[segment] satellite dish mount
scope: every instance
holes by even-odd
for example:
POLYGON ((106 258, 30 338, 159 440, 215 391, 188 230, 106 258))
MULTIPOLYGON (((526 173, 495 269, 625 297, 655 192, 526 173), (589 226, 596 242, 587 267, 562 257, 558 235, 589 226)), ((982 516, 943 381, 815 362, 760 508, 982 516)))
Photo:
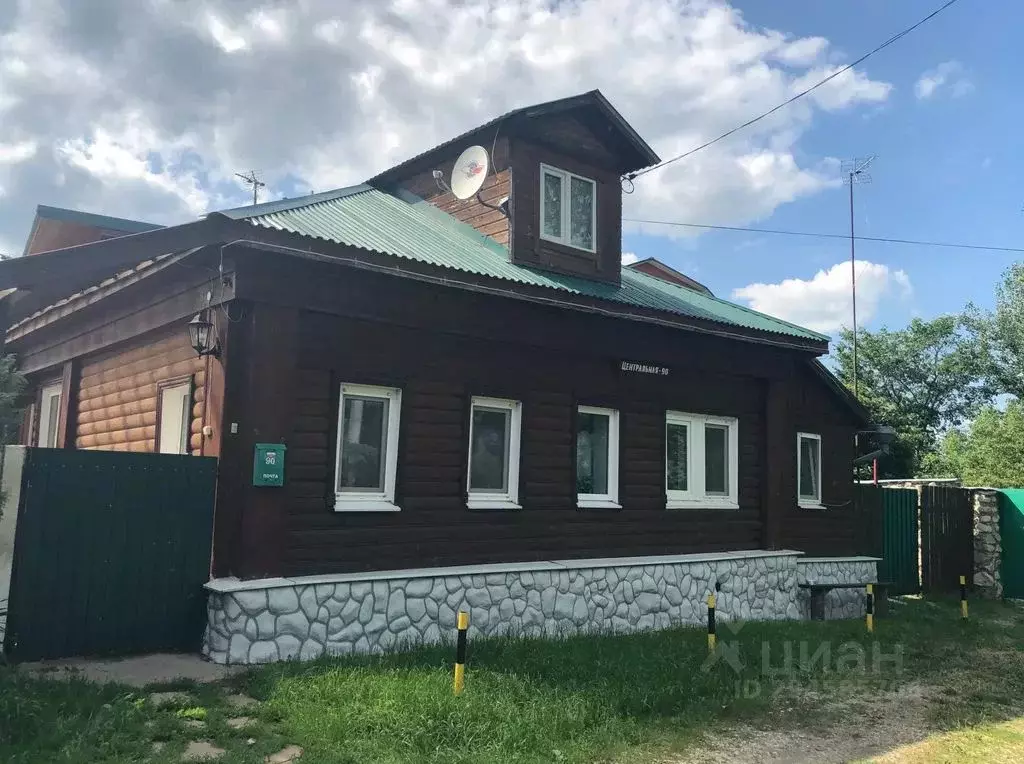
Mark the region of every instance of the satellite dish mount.
POLYGON ((508 217, 507 198, 496 205, 484 201, 480 195, 480 190, 485 182, 490 164, 488 153, 482 146, 476 145, 469 147, 461 153, 455 162, 452 171, 450 184, 444 182, 443 174, 438 170, 433 170, 433 176, 439 187, 449 191, 459 200, 464 200, 475 197, 478 202, 485 207, 499 211, 508 217))

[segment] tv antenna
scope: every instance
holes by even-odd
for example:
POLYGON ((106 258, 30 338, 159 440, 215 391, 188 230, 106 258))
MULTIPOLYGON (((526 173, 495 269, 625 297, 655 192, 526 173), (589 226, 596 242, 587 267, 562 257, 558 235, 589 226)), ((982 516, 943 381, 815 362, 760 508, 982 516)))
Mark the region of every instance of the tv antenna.
POLYGON ((855 248, 854 211, 854 185, 869 183, 873 180, 866 171, 877 156, 873 154, 867 157, 851 159, 842 163, 841 168, 844 183, 849 185, 850 233, 851 267, 853 341, 852 346, 852 377, 854 397, 859 399, 858 390, 858 335, 856 304, 856 271, 855 248))
POLYGON ((475 145, 464 150, 456 160, 453 166, 450 183, 445 181, 443 171, 434 169, 432 173, 438 187, 453 194, 458 200, 465 200, 474 197, 482 206, 499 211, 508 216, 507 197, 503 198, 497 206, 481 198, 480 191, 486 179, 490 163, 487 150, 483 146, 475 145))
POLYGON ((247 185, 252 187, 253 197, 253 206, 258 205, 258 199, 259 189, 266 187, 266 183, 261 181, 255 171, 251 170, 248 174, 235 173, 236 177, 238 177, 247 185))

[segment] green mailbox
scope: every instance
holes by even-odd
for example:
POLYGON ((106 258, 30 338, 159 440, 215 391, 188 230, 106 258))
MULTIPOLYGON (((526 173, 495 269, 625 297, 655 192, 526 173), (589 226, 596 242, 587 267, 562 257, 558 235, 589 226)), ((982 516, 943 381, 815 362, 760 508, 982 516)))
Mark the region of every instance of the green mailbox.
POLYGON ((253 474, 253 486, 283 486, 284 482, 285 456, 286 446, 281 444, 256 443, 255 448, 253 474))

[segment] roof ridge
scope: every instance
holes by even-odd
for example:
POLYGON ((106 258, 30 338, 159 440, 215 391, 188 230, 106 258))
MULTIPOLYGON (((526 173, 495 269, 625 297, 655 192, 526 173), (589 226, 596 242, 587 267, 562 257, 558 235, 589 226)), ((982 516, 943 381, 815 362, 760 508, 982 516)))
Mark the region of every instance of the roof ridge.
POLYGON ((234 220, 241 220, 252 217, 297 209, 308 206, 341 198, 371 189, 369 185, 363 183, 308 195, 277 200, 254 205, 219 210, 215 212, 234 220))

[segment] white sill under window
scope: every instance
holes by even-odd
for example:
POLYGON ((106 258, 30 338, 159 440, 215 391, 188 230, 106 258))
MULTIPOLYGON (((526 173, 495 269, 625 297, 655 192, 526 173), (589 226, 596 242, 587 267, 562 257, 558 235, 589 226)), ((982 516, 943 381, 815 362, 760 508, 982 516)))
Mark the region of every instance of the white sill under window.
POLYGON ((334 510, 338 512, 391 512, 400 511, 400 507, 383 497, 360 497, 345 493, 336 493, 334 510))
POLYGON ((467 499, 467 509, 504 509, 517 510, 522 508, 520 504, 511 500, 507 497, 501 496, 490 497, 477 494, 477 495, 470 494, 467 499))
POLYGON ((809 498, 802 498, 798 500, 798 507, 804 509, 823 510, 827 508, 817 500, 809 498))
POLYGON ((704 497, 702 498, 680 499, 668 499, 665 506, 669 509, 739 509, 738 503, 727 498, 723 498, 718 500, 713 497, 704 497))
POLYGON ((608 497, 599 497, 589 498, 580 496, 577 501, 577 507, 580 509, 621 509, 622 505, 608 497))

